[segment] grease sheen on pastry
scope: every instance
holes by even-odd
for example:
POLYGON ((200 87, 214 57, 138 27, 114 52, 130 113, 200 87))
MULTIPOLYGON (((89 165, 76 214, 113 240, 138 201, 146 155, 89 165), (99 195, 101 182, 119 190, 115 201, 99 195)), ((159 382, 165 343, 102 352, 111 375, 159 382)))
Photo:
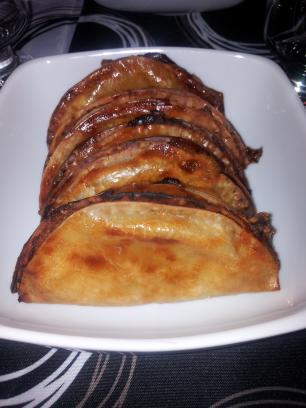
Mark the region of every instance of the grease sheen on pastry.
POLYGON ((14 290, 18 290, 20 300, 26 302, 71 303, 85 305, 128 305, 157 302, 180 301, 234 293, 278 290, 278 263, 277 258, 267 243, 261 237, 262 231, 256 236, 244 221, 227 213, 224 209, 206 204, 205 200, 197 199, 174 186, 155 186, 155 189, 146 188, 142 191, 112 192, 72 204, 57 210, 45 220, 41 224, 23 249, 16 268, 14 290))

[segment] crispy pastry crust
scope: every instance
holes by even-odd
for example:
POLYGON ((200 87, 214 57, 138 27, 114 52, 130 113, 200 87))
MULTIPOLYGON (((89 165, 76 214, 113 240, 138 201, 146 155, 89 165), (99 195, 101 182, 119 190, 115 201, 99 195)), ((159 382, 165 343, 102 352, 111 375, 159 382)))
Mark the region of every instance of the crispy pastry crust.
POLYGON ((201 146, 180 137, 152 137, 126 141, 103 148, 98 147, 93 143, 88 143, 85 149, 81 150, 79 154, 68 159, 66 163, 68 167, 63 167, 54 183, 54 187, 50 192, 44 214, 52 208, 93 195, 97 194, 115 186, 119 187, 129 183, 158 182, 167 177, 179 179, 184 185, 193 187, 203 194, 211 195, 216 200, 235 211, 250 216, 254 215, 255 209, 250 193, 244 185, 230 173, 222 161, 218 160, 208 146, 201 146))
POLYGON ((48 144, 51 148, 54 142, 57 138, 83 115, 99 104, 101 98, 131 89, 150 88, 155 87, 181 89, 192 93, 206 100, 222 112, 223 110, 223 97, 222 93, 205 86, 196 76, 190 74, 185 70, 177 65, 165 56, 158 54, 146 54, 148 55, 130 56, 115 60, 104 60, 100 69, 96 70, 66 92, 55 109, 50 121, 47 140, 48 144))
POLYGON ((12 291, 18 291, 20 301, 30 302, 71 303, 95 305, 123 305, 153 302, 174 301, 248 291, 275 290, 279 288, 277 272, 279 267, 279 262, 271 246, 272 227, 266 214, 259 215, 258 219, 248 223, 220 206, 215 206, 175 185, 132 185, 117 191, 111 190, 100 195, 66 205, 53 211, 40 225, 25 245, 16 265, 12 291), (57 264, 58 257, 62 261, 57 264), (85 242, 91 242, 89 247, 85 242))
POLYGON ((90 155, 103 148, 130 140, 161 135, 173 137, 180 137, 191 141, 209 151, 216 159, 221 161, 231 177, 248 188, 248 184, 242 168, 233 156, 229 146, 220 139, 218 130, 214 130, 213 124, 210 128, 196 126, 206 121, 206 116, 201 112, 195 111, 183 108, 164 105, 154 109, 152 113, 138 116, 142 113, 148 112, 149 107, 146 103, 145 106, 129 108, 127 114, 123 114, 123 125, 118 124, 118 117, 108 120, 109 125, 118 125, 112 128, 103 130, 97 133, 91 130, 88 132, 91 123, 98 127, 105 116, 105 112, 81 123, 75 131, 70 132, 67 136, 58 146, 47 162, 42 177, 40 192, 40 212, 42 213, 47 201, 47 197, 58 181, 58 174, 63 175, 69 166, 76 166, 90 155), (89 134, 95 134, 89 138, 85 136, 89 134), (133 122, 128 120, 134 118, 133 122), (183 119, 189 119, 187 122, 183 119))
POLYGON ((45 201, 46 190, 62 164, 77 145, 81 144, 89 138, 108 129, 121 124, 125 124, 140 117, 153 113, 155 122, 158 114, 166 119, 178 119, 199 127, 215 135, 225 150, 232 155, 233 159, 242 170, 251 162, 258 160, 261 153, 260 149, 252 149, 246 146, 239 135, 223 115, 208 102, 193 94, 172 89, 151 88, 128 91, 108 97, 101 98, 101 105, 85 114, 72 128, 58 135, 50 147, 42 178, 40 198, 40 209, 45 201))
POLYGON ((102 61, 101 67, 67 91, 60 101, 50 120, 47 139, 48 149, 40 190, 40 224, 24 246, 16 264, 11 290, 18 293, 20 301, 29 302, 90 305, 130 305, 157 302, 179 301, 238 293, 279 290, 278 275, 280 264, 272 245, 273 230, 268 213, 257 213, 244 171, 247 165, 260 159, 261 149, 250 149, 223 114, 223 94, 203 84, 201 80, 177 65, 164 55, 154 53, 102 61))

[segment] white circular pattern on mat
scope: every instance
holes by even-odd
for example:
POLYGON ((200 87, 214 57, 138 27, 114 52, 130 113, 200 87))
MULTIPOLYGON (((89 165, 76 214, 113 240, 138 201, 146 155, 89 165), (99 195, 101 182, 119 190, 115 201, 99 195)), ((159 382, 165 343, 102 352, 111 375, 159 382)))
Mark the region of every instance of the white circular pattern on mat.
POLYGON ((52 407, 70 387, 81 372, 87 362, 91 358, 90 365, 91 375, 88 376, 88 385, 83 391, 83 397, 76 407, 81 408, 94 396, 95 401, 100 400, 97 407, 101 408, 105 406, 111 398, 114 401, 112 406, 118 408, 122 407, 130 387, 136 365, 137 357, 132 354, 124 354, 120 355, 120 362, 114 366, 110 353, 94 353, 83 351, 67 351, 67 356, 49 376, 39 379, 40 374, 36 370, 46 363, 60 351, 56 348, 52 348, 40 358, 30 365, 16 371, 5 374, 0 376, 0 383, 6 382, 8 387, 14 390, 14 381, 24 376, 29 378, 22 380, 26 383, 34 383, 38 380, 39 382, 29 388, 25 391, 9 397, 5 399, 0 399, 0 407, 6 407, 18 405, 28 408, 34 408, 43 404, 44 408, 52 407), (111 387, 108 383, 108 391, 104 394, 99 393, 99 385, 103 385, 103 376, 107 375, 109 379, 112 372, 113 380, 111 387))

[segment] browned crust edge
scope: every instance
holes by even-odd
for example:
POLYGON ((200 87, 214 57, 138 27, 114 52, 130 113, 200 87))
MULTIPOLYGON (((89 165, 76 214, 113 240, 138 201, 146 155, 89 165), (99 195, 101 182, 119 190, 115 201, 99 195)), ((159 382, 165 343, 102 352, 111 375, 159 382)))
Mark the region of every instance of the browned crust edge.
MULTIPOLYGON (((233 183, 237 185, 250 204, 249 210, 247 215, 252 216, 256 211, 255 205, 250 191, 247 186, 244 185, 238 177, 234 177, 233 175, 219 159, 213 155, 211 151, 206 147, 198 145, 186 139, 183 139, 179 137, 173 137, 160 135, 155 137, 146 137, 128 141, 99 150, 96 155, 94 154, 89 154, 76 168, 81 170, 90 163, 94 162, 98 158, 110 156, 131 146, 146 142, 150 143, 151 145, 156 144, 156 150, 160 151, 165 150, 162 146, 172 146, 176 148, 184 150, 190 153, 199 153, 205 154, 217 163, 220 169, 220 172, 228 177, 233 183)), ((69 184, 74 176, 72 172, 69 173, 65 167, 67 163, 69 168, 70 157, 69 157, 59 172, 47 197, 45 205, 41 212, 42 216, 45 217, 53 206, 54 202, 58 196, 69 184)), ((91 144, 91 139, 84 143, 91 144)))
POLYGON ((143 55, 146 56, 145 57, 160 61, 166 64, 172 65, 177 72, 177 75, 180 77, 184 76, 186 78, 186 82, 193 91, 200 96, 206 99, 221 112, 224 113, 223 93, 205 85, 200 78, 193 74, 190 74, 187 70, 182 67, 178 65, 165 54, 157 53, 147 53, 143 55))
MULTIPOLYGON (((99 123, 103 119, 121 118, 125 115, 136 114, 136 118, 131 122, 122 123, 122 125, 130 126, 160 124, 173 124, 180 125, 195 131, 200 132, 210 139, 224 155, 232 168, 234 177, 238 177, 241 182, 248 188, 249 186, 243 171, 248 160, 248 151, 255 150, 246 146, 238 133, 233 131, 226 118, 221 113, 216 119, 215 109, 209 103, 203 102, 203 108, 199 109, 190 108, 179 105, 174 105, 167 99, 146 98, 139 101, 134 99, 139 92, 132 92, 122 93, 123 102, 130 94, 134 103, 110 103, 100 106, 100 109, 95 108, 81 119, 71 128, 69 132, 63 134, 58 143, 62 140, 71 137, 74 131, 84 133, 84 139, 71 153, 71 157, 88 144, 90 138, 90 144, 94 143, 98 138, 103 137, 103 132, 110 131, 111 127, 96 134, 94 130, 90 134, 86 135, 88 126, 92 126, 96 119, 99 123), (185 120, 179 117, 175 117, 178 108, 178 115, 190 112, 201 116, 202 112, 206 119, 214 123, 215 131, 207 130, 205 126, 195 125, 191 121, 185 120), (222 138, 232 137, 230 147, 222 138), (225 130, 225 135, 221 135, 225 130)), ((46 189, 50 184, 46 184, 45 173, 44 169, 41 185, 39 204, 40 214, 46 198, 46 189)), ((52 154, 53 153, 49 152, 44 167, 45 170, 52 154)), ((170 98, 173 90, 169 90, 169 96, 170 98)), ((168 93, 162 89, 161 94, 168 93)), ((177 91, 174 95, 180 95, 177 91)))
MULTIPOLYGON (((203 82, 200 79, 189 73, 183 68, 179 66, 170 60, 166 62, 167 58, 164 54, 146 54, 144 55, 134 55, 112 60, 114 62, 123 61, 127 61, 130 59, 141 58, 145 58, 166 63, 172 67, 177 76, 186 84, 187 89, 201 97, 208 100, 213 105, 222 112, 224 111, 223 104, 223 93, 205 86, 203 82), (157 59, 157 55, 161 56, 157 59)), ((78 95, 90 84, 96 81, 103 73, 111 70, 112 61, 107 63, 102 64, 101 68, 94 71, 69 89, 62 97, 56 107, 50 119, 47 137, 47 144, 50 145, 52 141, 54 130, 59 122, 61 121, 62 113, 61 109, 69 99, 70 102, 74 97, 78 95)))
POLYGON ((18 291, 22 278, 23 272, 37 250, 51 233, 67 218, 75 212, 91 205, 106 202, 128 201, 145 202, 167 205, 201 209, 218 213, 231 219, 241 227, 246 230, 258 239, 270 252, 279 266, 280 264, 279 258, 272 245, 272 239, 275 231, 271 224, 271 216, 267 213, 260 213, 247 221, 229 211, 224 207, 209 203, 203 198, 198 197, 185 191, 181 187, 177 186, 161 184, 153 185, 129 185, 117 190, 111 189, 101 194, 71 203, 66 204, 58 208, 51 211, 45 219, 43 219, 37 228, 23 247, 17 261, 10 290, 14 293, 18 291))

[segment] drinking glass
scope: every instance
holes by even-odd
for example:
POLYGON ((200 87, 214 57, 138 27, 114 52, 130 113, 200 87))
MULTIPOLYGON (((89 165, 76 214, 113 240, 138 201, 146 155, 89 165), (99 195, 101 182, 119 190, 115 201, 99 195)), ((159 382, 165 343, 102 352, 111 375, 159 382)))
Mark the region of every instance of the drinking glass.
POLYGON ((9 75, 18 65, 18 58, 14 50, 15 45, 24 32, 30 20, 30 16, 28 3, 21 0, 0 0, 0 89, 9 75))
POLYGON ((275 54, 281 65, 293 83, 296 90, 305 104, 306 100, 306 0, 268 0, 267 5, 267 11, 264 31, 264 35, 267 43, 275 54))

